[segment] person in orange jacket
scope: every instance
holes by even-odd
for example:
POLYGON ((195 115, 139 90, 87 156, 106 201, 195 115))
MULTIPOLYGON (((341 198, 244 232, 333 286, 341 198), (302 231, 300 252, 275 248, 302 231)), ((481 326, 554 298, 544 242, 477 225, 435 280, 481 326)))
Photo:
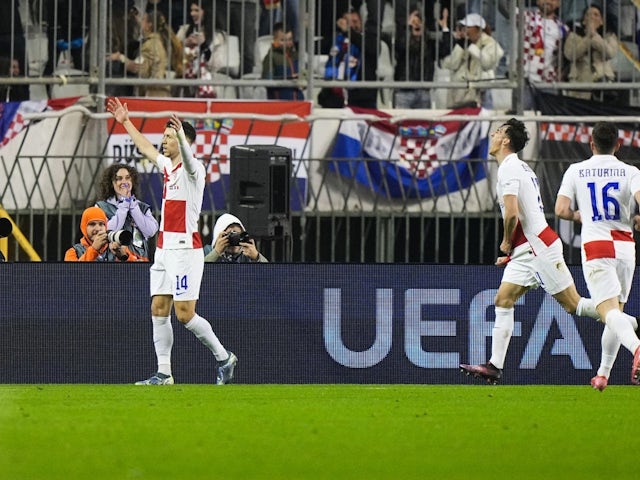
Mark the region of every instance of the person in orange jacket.
POLYGON ((120 231, 119 241, 110 241, 109 234, 118 232, 107 232, 107 217, 103 210, 98 207, 93 206, 84 210, 81 220, 80 229, 83 235, 80 241, 66 251, 64 261, 71 261, 98 262, 125 262, 148 261, 146 258, 139 257, 128 249, 123 243, 127 243, 127 239, 131 234, 125 231, 120 231))

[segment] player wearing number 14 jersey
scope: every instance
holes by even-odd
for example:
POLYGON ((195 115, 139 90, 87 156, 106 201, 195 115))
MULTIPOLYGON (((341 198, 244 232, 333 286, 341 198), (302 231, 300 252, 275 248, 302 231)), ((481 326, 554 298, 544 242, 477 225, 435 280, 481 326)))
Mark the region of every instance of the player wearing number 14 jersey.
POLYGON ((204 256, 198 226, 205 184, 205 170, 203 165, 193 157, 190 146, 195 141, 196 131, 188 122, 183 124, 175 114, 171 116, 165 128, 162 143, 163 154, 136 128, 129 118, 127 104, 122 104, 118 98, 109 98, 106 108, 125 129, 140 152, 158 168, 163 176, 162 217, 154 262, 150 272, 151 309, 153 326, 153 338, 158 367, 157 371, 150 378, 135 383, 139 385, 170 385, 174 383, 171 367, 171 352, 173 344, 173 329, 171 323, 171 310, 173 306, 179 322, 195 335, 213 354, 217 360, 216 384, 226 384, 232 380, 237 359, 235 355, 224 348, 207 320, 197 314, 195 310, 204 269, 204 256))
POLYGON ((640 384, 639 372, 640 364, 640 341, 635 332, 637 325, 636 319, 622 312, 629 295, 635 268, 635 244, 633 236, 634 213, 640 200, 640 170, 619 160, 615 155, 620 145, 617 126, 609 122, 599 122, 593 127, 591 147, 594 156, 584 161, 573 164, 566 170, 556 201, 555 212, 559 217, 581 223, 582 261, 583 273, 592 299, 605 326, 602 337, 602 360, 597 374, 592 380, 592 386, 602 391, 607 385, 609 375, 621 343, 634 355, 632 367, 631 383, 640 384), (571 208, 574 201, 577 208, 571 208))
POLYGON ((503 239, 499 248, 506 256, 499 257, 495 265, 506 267, 495 300, 495 322, 492 332, 491 358, 484 364, 460 364, 462 372, 495 384, 500 380, 507 351, 514 327, 514 308, 518 299, 530 289, 541 286, 561 304, 564 309, 570 313, 598 318, 593 302, 579 295, 564 259, 562 243, 557 234, 547 223, 540 194, 538 178, 531 168, 516 155, 525 147, 529 137, 524 124, 516 119, 511 119, 491 135, 489 153, 495 157, 499 165, 497 187, 498 197, 503 219, 503 239))

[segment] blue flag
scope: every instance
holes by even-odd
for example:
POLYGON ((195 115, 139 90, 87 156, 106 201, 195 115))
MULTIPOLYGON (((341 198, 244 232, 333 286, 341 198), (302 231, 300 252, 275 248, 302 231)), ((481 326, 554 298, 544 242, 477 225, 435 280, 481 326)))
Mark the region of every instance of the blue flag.
POLYGON ((485 161, 487 157, 490 121, 447 121, 447 115, 481 115, 481 108, 466 108, 451 111, 442 117, 442 121, 403 121, 395 124, 386 119, 391 116, 378 110, 352 109, 356 113, 374 114, 383 120, 373 122, 360 119, 342 121, 331 156, 335 161, 331 163, 329 168, 347 178, 352 178, 377 193, 392 198, 410 198, 427 199, 466 189, 486 177, 485 161))

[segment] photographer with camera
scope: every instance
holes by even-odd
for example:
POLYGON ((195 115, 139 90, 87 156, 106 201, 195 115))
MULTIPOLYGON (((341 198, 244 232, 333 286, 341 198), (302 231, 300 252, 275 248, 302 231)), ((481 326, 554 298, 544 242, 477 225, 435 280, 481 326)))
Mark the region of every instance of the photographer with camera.
POLYGON ((132 242, 129 248, 139 259, 148 261, 151 256, 149 241, 157 232, 159 227, 158 221, 152 215, 151 207, 146 203, 136 198, 139 182, 136 168, 123 164, 113 164, 104 171, 100 183, 100 199, 95 205, 104 211, 108 219, 107 229, 112 231, 121 230, 129 231, 133 237, 132 242))
POLYGON ((219 217, 214 226, 213 235, 212 250, 205 257, 205 262, 244 263, 267 263, 268 261, 256 248, 255 241, 246 231, 241 221, 233 215, 226 213, 219 217))
POLYGON ((100 262, 128 262, 147 261, 139 257, 126 246, 132 242, 132 234, 126 230, 112 231, 107 232, 107 218, 103 210, 94 206, 84 210, 81 220, 80 228, 83 235, 79 242, 66 251, 64 261, 100 262))

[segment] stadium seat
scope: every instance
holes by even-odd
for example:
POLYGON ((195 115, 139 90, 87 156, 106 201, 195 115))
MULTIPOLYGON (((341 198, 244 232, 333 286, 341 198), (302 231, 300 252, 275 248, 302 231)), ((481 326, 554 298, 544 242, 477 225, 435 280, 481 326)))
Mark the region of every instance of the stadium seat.
POLYGON ((227 39, 229 52, 228 53, 228 63, 227 67, 226 72, 221 72, 227 74, 232 77, 237 78, 239 74, 241 62, 240 61, 241 56, 240 53, 240 40, 238 36, 228 35, 227 39))
POLYGON ((271 47, 273 39, 272 35, 264 35, 258 37, 255 44, 254 51, 254 62, 253 73, 261 74, 262 70, 262 63, 264 59, 268 53, 271 47))
POLYGON ((638 46, 635 42, 629 41, 624 41, 619 43, 619 48, 616 56, 612 61, 612 67, 616 73, 618 81, 636 81, 640 74, 636 65, 638 57, 638 46))
MULTIPOLYGON (((216 98, 223 99, 237 99, 238 97, 237 88, 232 85, 228 85, 224 86, 218 86, 215 88, 216 92, 216 98)), ((230 80, 233 78, 231 76, 221 73, 217 72, 212 75, 214 81, 217 80, 230 80)))
MULTIPOLYGON (((53 85, 51 89, 51 98, 61 98, 81 96, 86 96, 90 93, 88 84, 64 84, 62 85, 53 85)), ((67 50, 60 53, 57 66, 52 75, 64 78, 82 76, 86 76, 86 73, 80 70, 73 68, 73 64, 70 59, 67 50)))

